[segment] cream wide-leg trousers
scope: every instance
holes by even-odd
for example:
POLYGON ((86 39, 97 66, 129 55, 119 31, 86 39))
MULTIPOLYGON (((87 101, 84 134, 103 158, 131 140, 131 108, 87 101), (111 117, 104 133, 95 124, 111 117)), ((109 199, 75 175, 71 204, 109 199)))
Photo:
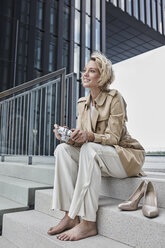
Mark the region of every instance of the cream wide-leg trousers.
POLYGON ((126 178, 127 175, 122 165, 118 155, 114 147, 110 146, 104 146, 100 144, 91 142, 83 144, 81 147, 74 147, 65 143, 59 144, 55 150, 55 174, 53 194, 52 205, 52 209, 57 209, 70 212, 68 214, 70 218, 74 219, 76 215, 81 216, 82 219, 90 221, 96 221, 96 213, 98 209, 98 202, 99 194, 101 183, 101 176, 107 176, 119 178, 126 178))

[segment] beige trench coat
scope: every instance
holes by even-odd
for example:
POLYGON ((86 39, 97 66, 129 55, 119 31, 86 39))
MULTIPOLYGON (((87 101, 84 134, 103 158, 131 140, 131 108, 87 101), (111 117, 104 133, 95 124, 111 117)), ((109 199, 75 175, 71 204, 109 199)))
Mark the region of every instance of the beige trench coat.
POLYGON ((114 146, 118 154, 128 176, 135 176, 144 174, 141 168, 144 162, 145 158, 145 153, 144 149, 139 142, 131 137, 127 130, 126 124, 127 118, 126 108, 126 104, 123 98, 117 90, 112 89, 108 92, 100 92, 100 93, 95 100, 95 107, 93 111, 92 120, 90 114, 90 95, 87 97, 83 97, 78 100, 78 113, 77 128, 84 131, 93 132, 95 137, 94 142, 99 143, 103 145, 109 145, 114 146))

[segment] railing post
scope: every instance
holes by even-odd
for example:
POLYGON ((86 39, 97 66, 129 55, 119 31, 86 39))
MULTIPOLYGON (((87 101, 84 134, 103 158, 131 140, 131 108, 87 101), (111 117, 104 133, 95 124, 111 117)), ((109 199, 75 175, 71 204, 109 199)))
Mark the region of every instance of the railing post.
POLYGON ((4 162, 5 160, 5 155, 1 155, 1 162, 4 162))
POLYGON ((28 156, 28 165, 32 165, 32 156, 28 156))
POLYGON ((60 121, 60 125, 63 126, 65 125, 65 120, 64 116, 65 112, 65 88, 66 72, 66 68, 62 74, 61 79, 61 106, 60 121))
POLYGON ((32 162, 32 159, 31 158, 33 154, 32 155, 33 145, 33 129, 34 113, 34 94, 32 90, 30 97, 31 101, 30 102, 30 113, 29 117, 30 115, 29 126, 29 137, 28 152, 28 156, 29 154, 28 160, 28 164, 32 164, 29 162, 32 162))

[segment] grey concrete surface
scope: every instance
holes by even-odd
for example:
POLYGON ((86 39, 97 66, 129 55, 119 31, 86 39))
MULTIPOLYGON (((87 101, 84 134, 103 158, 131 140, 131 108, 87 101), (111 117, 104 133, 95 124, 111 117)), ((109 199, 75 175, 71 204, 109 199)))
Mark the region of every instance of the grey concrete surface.
POLYGON ((11 200, 4 197, 1 197, 0 195, 0 231, 2 227, 2 222, 3 214, 13 212, 20 211, 24 211, 28 209, 28 206, 24 205, 21 204, 11 200))
POLYGON ((27 165, 21 161, 21 163, 19 162, 8 162, 0 163, 0 174, 8 176, 22 179, 29 180, 41 183, 47 184, 52 186, 53 185, 54 177, 54 168, 55 166, 51 164, 43 164, 27 165))
POLYGON ((98 228, 99 234, 106 236, 115 240, 121 240, 119 241, 134 247, 141 248, 163 248, 165 243, 165 209, 159 208, 159 216, 155 218, 149 218, 145 217, 142 213, 141 208, 135 211, 122 211, 117 208, 119 201, 105 197, 101 199, 101 205, 98 212, 98 228))
POLYGON ((165 178, 155 176, 154 173, 152 175, 145 177, 140 177, 142 178, 135 177, 123 179, 111 178, 102 178, 102 183, 100 193, 100 195, 102 195, 110 197, 117 199, 125 200, 129 198, 130 194, 131 196, 132 194, 140 184, 142 180, 152 181, 156 191, 158 199, 158 206, 164 208, 165 208, 165 190, 164 192, 165 186, 165 178))
POLYGON ((0 247, 3 248, 19 248, 19 247, 15 245, 3 237, 0 237, 0 247))
POLYGON ((34 200, 35 190, 37 189, 50 188, 50 186, 46 184, 43 184, 27 180, 20 179, 6 176, 0 175, 0 195, 25 205, 32 205, 34 204, 34 200))
POLYGON ((29 211, 11 214, 7 214, 4 216, 3 237, 8 239, 16 245, 21 248, 38 248, 36 247, 45 248, 56 248, 60 247, 77 248, 111 248, 109 247, 116 248, 131 248, 125 244, 116 241, 99 235, 91 237, 78 241, 61 241, 57 239, 55 235, 51 236, 47 234, 47 230, 52 226, 57 224, 58 220, 52 217, 36 211, 32 210, 33 211, 29 211))

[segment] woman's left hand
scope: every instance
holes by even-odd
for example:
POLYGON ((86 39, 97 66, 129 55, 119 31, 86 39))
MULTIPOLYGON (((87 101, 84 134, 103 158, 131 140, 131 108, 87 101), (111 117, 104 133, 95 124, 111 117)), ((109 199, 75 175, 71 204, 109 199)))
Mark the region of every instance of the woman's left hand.
POLYGON ((74 129, 73 133, 72 133, 70 138, 72 138, 70 139, 74 141, 74 142, 79 144, 84 143, 87 141, 88 141, 88 136, 86 131, 83 131, 78 129, 74 129))

